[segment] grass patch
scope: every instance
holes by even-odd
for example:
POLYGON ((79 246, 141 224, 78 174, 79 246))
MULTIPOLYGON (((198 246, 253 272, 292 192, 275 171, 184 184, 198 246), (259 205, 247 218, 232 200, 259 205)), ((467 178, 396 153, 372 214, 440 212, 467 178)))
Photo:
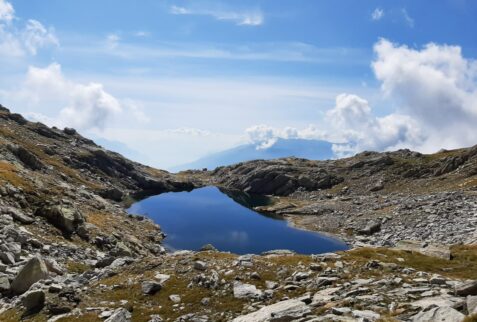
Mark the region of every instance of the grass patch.
POLYGON ((471 315, 470 315, 464 318, 465 319, 461 322, 477 322, 477 314, 473 314, 471 315))
POLYGON ((471 245, 460 245, 451 247, 452 260, 448 260, 427 256, 414 252, 401 251, 384 248, 362 248, 349 251, 342 254, 345 260, 354 261, 359 265, 363 265, 370 260, 377 260, 390 263, 395 263, 401 266, 409 267, 421 271, 438 274, 452 278, 477 279, 477 272, 474 267, 477 262, 477 246, 471 245), (398 261, 398 257, 404 259, 404 261, 398 261))
POLYGON ((2 161, 0 161, 0 178, 7 182, 16 187, 20 187, 26 191, 30 191, 33 189, 32 188, 31 184, 17 174, 18 170, 15 165, 12 164, 8 162, 2 161))
POLYGON ((81 274, 91 269, 91 268, 89 265, 79 262, 68 261, 66 264, 66 269, 67 267, 68 272, 73 273, 81 274))

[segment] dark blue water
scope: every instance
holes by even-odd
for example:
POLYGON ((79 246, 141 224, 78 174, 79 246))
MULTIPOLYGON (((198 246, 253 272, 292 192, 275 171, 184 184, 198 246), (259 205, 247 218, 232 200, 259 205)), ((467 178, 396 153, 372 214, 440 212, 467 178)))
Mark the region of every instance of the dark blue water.
MULTIPOLYGON (((205 187, 188 192, 168 193, 150 197, 134 204, 127 210, 131 213, 145 215, 153 219, 167 235, 165 246, 172 250, 197 250, 206 244, 211 244, 221 251, 228 251, 239 254, 256 253, 277 249, 288 249, 304 254, 314 254, 347 249, 347 245, 340 241, 321 234, 297 229, 288 226, 286 221, 262 215, 238 203, 215 187, 205 187)), ((234 199, 238 200, 242 203, 246 200, 251 200, 248 195, 240 196, 234 195, 234 199)))

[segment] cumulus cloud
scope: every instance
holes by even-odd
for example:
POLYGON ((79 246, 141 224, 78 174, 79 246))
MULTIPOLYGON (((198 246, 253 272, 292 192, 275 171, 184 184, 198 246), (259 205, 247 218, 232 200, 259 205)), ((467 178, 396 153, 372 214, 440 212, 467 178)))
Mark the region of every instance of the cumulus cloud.
POLYGON ((45 122, 50 125, 62 126, 71 126, 79 129, 104 128, 107 121, 111 116, 122 111, 122 107, 119 101, 109 93, 105 91, 102 84, 95 83, 83 84, 78 83, 67 80, 63 75, 59 64, 54 63, 44 68, 30 67, 23 87, 18 94, 25 100, 36 106, 46 104, 57 104, 62 105, 57 117, 53 118, 48 118, 36 113, 30 113, 29 117, 45 122))
POLYGON ((419 126, 412 118, 406 115, 396 114, 391 114, 384 117, 377 117, 373 115, 370 107, 368 101, 356 95, 348 94, 339 94, 336 99, 335 107, 327 112, 326 118, 331 125, 331 130, 338 135, 338 139, 345 144, 335 144, 333 147, 337 155, 342 156, 365 150, 388 150, 403 147, 411 143, 415 145, 420 143, 423 139, 419 126))
POLYGON ((14 9, 10 2, 4 0, 0 0, 0 23, 3 22, 9 23, 10 22, 14 19, 14 9))
POLYGON ((191 8, 182 7, 173 5, 170 9, 170 14, 181 15, 201 15, 208 16, 212 17, 217 20, 228 21, 232 22, 238 25, 251 26, 261 26, 264 22, 264 17, 263 13, 259 10, 241 11, 218 9, 200 8, 191 7, 191 8))
POLYGON ((0 55, 4 57, 21 57, 28 54, 32 55, 36 55, 39 49, 54 46, 59 46, 59 42, 52 28, 47 28, 39 21, 31 19, 27 21, 25 25, 21 26, 16 26, 16 24, 12 23, 15 17, 14 14, 14 8, 10 3, 4 0, 0 0, 0 55))
POLYGON ((382 39, 373 47, 377 58, 372 62, 372 67, 377 79, 381 82, 381 89, 386 96, 397 101, 399 105, 399 111, 413 118, 422 128, 429 137, 420 149, 429 150, 435 149, 440 145, 449 148, 475 144, 477 140, 477 131, 475 131, 475 125, 477 121, 477 61, 464 58, 460 46, 437 45, 432 43, 425 46, 420 50, 394 44, 387 40, 382 39))
POLYGON ((339 156, 344 156, 365 150, 392 150, 402 148, 409 148, 424 152, 434 152, 441 148, 455 148, 477 144, 477 132, 474 127, 477 122, 477 61, 468 59, 462 56, 461 47, 455 46, 429 44, 420 49, 411 48, 382 39, 374 45, 375 58, 371 65, 377 79, 381 84, 381 90, 385 103, 397 106, 394 112, 384 116, 377 116, 367 100, 356 95, 343 93, 336 97, 335 106, 325 113, 326 132, 318 131, 316 127, 302 130, 294 129, 282 130, 264 125, 254 126, 246 130, 250 141, 256 144, 258 148, 267 148, 273 145, 278 138, 301 138, 324 139, 339 143, 334 145, 335 153, 339 156))

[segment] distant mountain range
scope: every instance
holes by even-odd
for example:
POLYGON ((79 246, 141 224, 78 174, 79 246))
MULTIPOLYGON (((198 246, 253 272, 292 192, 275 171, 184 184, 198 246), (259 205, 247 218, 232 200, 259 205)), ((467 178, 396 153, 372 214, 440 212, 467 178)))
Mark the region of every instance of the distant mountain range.
POLYGON ((208 155, 193 162, 175 167, 170 170, 175 171, 180 171, 190 169, 200 169, 204 168, 213 169, 220 166, 224 166, 246 161, 261 159, 267 160, 276 158, 291 157, 303 158, 315 160, 323 160, 333 158, 332 143, 326 141, 301 139, 278 139, 271 147, 259 150, 255 144, 246 144, 231 149, 208 155))

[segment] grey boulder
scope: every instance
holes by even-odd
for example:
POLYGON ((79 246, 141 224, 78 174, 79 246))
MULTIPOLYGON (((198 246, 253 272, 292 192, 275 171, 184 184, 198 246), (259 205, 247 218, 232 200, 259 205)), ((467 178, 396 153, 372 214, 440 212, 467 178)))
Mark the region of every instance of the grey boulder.
POLYGON ((106 318, 105 322, 130 322, 131 320, 131 313, 127 310, 123 308, 118 308, 120 309, 115 310, 111 316, 107 319, 106 318))
POLYGON ((41 310, 43 307, 45 303, 45 293, 41 290, 32 290, 27 292, 22 295, 21 300, 23 305, 27 311, 32 311, 41 310))
POLYGON ((35 215, 45 218, 50 223, 54 226, 61 230, 64 234, 70 234, 74 233, 81 224, 85 222, 83 215, 77 209, 65 206, 58 206, 49 206, 43 207, 39 209, 35 212, 35 215))
POLYGON ((13 281, 11 285, 11 290, 16 294, 22 294, 26 292, 33 284, 41 280, 48 278, 48 271, 47 267, 45 263, 41 257, 37 256, 29 260, 25 265, 19 272, 13 281))

